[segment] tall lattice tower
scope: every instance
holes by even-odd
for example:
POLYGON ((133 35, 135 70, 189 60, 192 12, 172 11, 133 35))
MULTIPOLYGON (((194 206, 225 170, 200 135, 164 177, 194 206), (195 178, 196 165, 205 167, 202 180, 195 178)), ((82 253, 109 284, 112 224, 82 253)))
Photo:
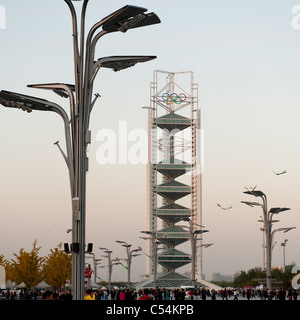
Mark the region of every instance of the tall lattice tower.
MULTIPOLYGON (((183 72, 169 72, 156 70, 151 85, 151 104, 148 115, 149 141, 148 186, 148 210, 147 215, 148 229, 163 246, 163 250, 158 251, 158 264, 162 266, 162 273, 156 282, 158 286, 170 287, 177 286, 190 282, 190 279, 179 274, 175 270, 191 262, 191 254, 183 252, 177 248, 182 244, 191 240, 190 229, 181 225, 191 225, 193 230, 200 229, 202 224, 201 203, 201 130, 200 111, 198 107, 198 85, 193 82, 193 72, 189 71, 183 72)), ((147 266, 146 273, 151 275, 154 271, 153 256, 153 242, 149 240, 147 244, 147 266)), ((195 256, 196 278, 200 281, 202 272, 202 254, 201 245, 197 248, 195 256)))

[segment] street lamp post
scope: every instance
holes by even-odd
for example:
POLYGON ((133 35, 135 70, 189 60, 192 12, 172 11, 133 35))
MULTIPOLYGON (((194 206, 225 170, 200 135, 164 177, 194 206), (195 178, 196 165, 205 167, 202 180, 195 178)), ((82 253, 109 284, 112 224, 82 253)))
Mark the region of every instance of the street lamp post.
MULTIPOLYGON (((192 266, 191 275, 192 285, 195 286, 196 284, 196 247, 197 249, 196 242, 201 239, 197 238, 197 236, 203 233, 208 232, 210 231, 208 230, 200 229, 196 229, 196 225, 197 226, 192 220, 188 218, 184 218, 183 221, 185 221, 189 222, 189 226, 180 225, 180 227, 186 228, 189 230, 190 236, 191 248, 192 266)), ((202 274, 202 269, 201 272, 202 274)))
POLYGON ((150 231, 141 231, 141 233, 144 233, 148 235, 150 237, 141 237, 141 238, 151 242, 151 248, 152 256, 150 256, 150 259, 152 259, 153 279, 153 285, 154 289, 156 289, 157 283, 157 278, 158 260, 158 245, 161 244, 159 241, 157 241, 156 233, 154 233, 150 231))
POLYGON ((268 211, 267 201, 267 197, 262 191, 257 190, 247 191, 243 193, 261 198, 263 203, 254 202, 242 201, 241 202, 252 207, 256 206, 260 206, 263 211, 262 221, 264 224, 264 229, 266 241, 266 264, 267 288, 272 289, 271 274, 272 252, 273 239, 274 233, 272 233, 272 227, 273 223, 279 220, 273 220, 274 214, 278 214, 285 211, 290 210, 289 208, 277 208, 279 207, 272 208, 268 211))
POLYGON ((100 279, 100 277, 98 277, 98 269, 104 268, 103 264, 102 266, 101 263, 102 259, 95 259, 95 273, 94 282, 97 283, 97 279, 96 278, 100 279))
POLYGON ((127 243, 128 242, 122 241, 115 241, 119 243, 124 247, 125 247, 126 251, 127 259, 126 258, 127 264, 127 280, 128 284, 127 285, 128 289, 130 289, 130 282, 131 270, 132 258, 141 255, 139 254, 135 254, 135 252, 139 252, 140 250, 141 249, 136 249, 130 250, 130 249, 132 245, 127 243))
MULTIPOLYGON (((273 244, 272 248, 274 247, 276 242, 274 244, 274 236, 276 232, 280 232, 281 231, 285 233, 289 232, 291 230, 297 228, 295 227, 284 227, 276 229, 272 232, 272 244, 273 244)), ((286 238, 283 243, 281 243, 282 248, 283 246, 283 270, 285 273, 285 247, 288 240, 286 238)))
POLYGON ((111 290, 112 283, 111 282, 113 281, 111 281, 113 265, 119 265, 120 263, 121 262, 116 262, 115 263, 116 259, 111 259, 111 254, 113 251, 106 249, 108 248, 103 248, 99 247, 99 249, 105 252, 107 254, 102 256, 108 259, 108 277, 109 289, 111 290))
POLYGON ((67 149, 67 155, 63 154, 68 166, 70 179, 72 202, 72 284, 75 300, 82 300, 84 296, 85 237, 86 219, 86 173, 88 169, 87 147, 90 143, 89 121, 92 109, 98 96, 92 102, 93 85, 96 75, 101 67, 109 68, 118 71, 133 66, 138 63, 149 61, 156 58, 155 56, 117 56, 107 57, 94 61, 96 43, 104 35, 117 31, 124 32, 130 29, 160 23, 159 19, 155 13, 145 13, 147 9, 140 7, 127 5, 107 16, 93 26, 85 38, 85 23, 86 11, 89 0, 84 0, 81 11, 81 26, 79 35, 77 13, 71 0, 64 0, 69 7, 72 17, 75 85, 59 84, 38 84, 28 86, 34 88, 52 90, 62 96, 70 99, 70 120, 62 108, 46 100, 4 92, 0 92, 0 103, 6 106, 17 108, 30 112, 33 110, 52 111, 59 113, 64 120, 67 149), (96 33, 101 27, 102 30, 96 33))
POLYGON ((91 252, 88 253, 92 256, 88 256, 86 257, 91 258, 93 259, 94 273, 94 283, 96 283, 97 273, 97 266, 102 259, 97 259, 95 258, 95 254, 91 252))

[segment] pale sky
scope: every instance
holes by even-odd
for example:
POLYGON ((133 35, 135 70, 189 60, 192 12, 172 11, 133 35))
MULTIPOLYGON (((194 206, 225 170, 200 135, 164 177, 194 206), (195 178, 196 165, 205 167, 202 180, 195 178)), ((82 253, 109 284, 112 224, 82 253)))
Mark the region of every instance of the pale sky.
MULTIPOLYGON (((300 178, 300 82, 300 29, 292 28, 292 8, 299 3, 291 0, 195 0, 113 1, 107 2, 90 0, 87 15, 87 29, 102 18, 126 4, 142 6, 161 17, 161 24, 106 36, 98 44, 95 58, 113 55, 157 55, 156 60, 116 73, 104 69, 99 72, 94 88, 101 96, 93 111, 91 120, 92 142, 89 150, 90 168, 87 178, 87 242, 94 242, 96 257, 100 257, 99 247, 106 247, 114 251, 114 256, 125 257, 125 250, 114 240, 124 240, 136 247, 146 247, 144 241, 139 239, 140 231, 146 229, 146 165, 99 165, 96 154, 100 144, 96 139, 97 133, 104 128, 118 131, 119 121, 127 121, 129 129, 147 129, 147 113, 141 106, 149 105, 150 85, 155 69, 178 72, 189 70, 194 71, 194 80, 199 84, 199 106, 202 111, 202 125, 205 136, 205 158, 203 180, 203 223, 210 232, 205 234, 203 242, 215 244, 204 251, 203 266, 207 280, 215 272, 230 274, 262 265, 262 241, 261 224, 257 221, 262 213, 259 208, 251 208, 241 204, 242 200, 257 201, 254 197, 243 195, 244 188, 256 186, 268 195, 269 207, 288 207, 292 209, 281 214, 275 228, 293 226, 297 228, 286 234, 277 233, 273 253, 273 265, 283 265, 283 251, 280 243, 287 239, 286 262, 300 264, 298 246, 300 227, 299 204, 300 178), (217 207, 217 202, 226 207, 232 205, 232 210, 224 211, 217 207), (280 172, 287 169, 287 174, 276 176, 272 171, 280 172)), ((70 242, 70 235, 65 232, 71 225, 70 193, 67 168, 61 155, 53 143, 59 139, 64 147, 64 134, 61 119, 52 113, 36 112, 29 114, 16 110, 0 107, 0 127, 1 145, 0 180, 1 202, 0 253, 9 259, 21 248, 30 251, 36 238, 44 256, 59 243, 70 242)), ((28 84, 54 82, 74 83, 71 19, 68 7, 63 0, 41 1, 0 0, 0 6, 5 7, 6 29, 0 29, 0 89, 38 96, 62 104, 68 111, 68 103, 53 93, 26 88, 28 84)), ((132 267, 132 280, 138 280, 145 271, 145 255, 135 258, 132 267)), ((117 280, 126 280, 126 270, 116 266, 112 277, 117 280)), ((177 249, 188 252, 190 245, 184 244, 177 249)), ((99 276, 106 279, 106 269, 99 269, 99 276)), ((191 269, 189 265, 177 270, 183 272, 191 269)))

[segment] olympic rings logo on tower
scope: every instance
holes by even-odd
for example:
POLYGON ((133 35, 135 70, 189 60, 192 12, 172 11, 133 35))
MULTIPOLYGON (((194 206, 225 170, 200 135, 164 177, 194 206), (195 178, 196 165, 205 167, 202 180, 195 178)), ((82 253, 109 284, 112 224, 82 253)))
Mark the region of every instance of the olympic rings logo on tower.
POLYGON ((180 93, 179 95, 175 93, 169 94, 170 93, 165 93, 162 95, 162 99, 168 104, 170 104, 174 103, 178 105, 179 105, 186 100, 186 95, 184 93, 180 93))

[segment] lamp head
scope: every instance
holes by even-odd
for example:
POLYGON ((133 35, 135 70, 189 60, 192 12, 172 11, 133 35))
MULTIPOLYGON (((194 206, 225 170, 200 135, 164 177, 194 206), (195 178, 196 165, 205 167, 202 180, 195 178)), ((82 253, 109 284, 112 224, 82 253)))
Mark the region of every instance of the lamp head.
POLYGON ((276 208, 271 208, 269 211, 269 213, 272 213, 277 214, 281 212, 290 210, 290 208, 286 208, 274 207, 276 208))
POLYGON ((201 234, 207 232, 209 232, 209 230, 195 230, 194 233, 197 234, 201 234))
POLYGON ((246 194, 253 195, 256 197, 265 197, 265 194, 261 191, 257 190, 253 190, 251 191, 247 191, 243 192, 246 194))
POLYGON ((241 203, 243 203, 247 205, 252 207, 257 206, 261 206, 261 204, 256 202, 241 201, 241 203))
POLYGON ((154 24, 160 23, 160 19, 158 17, 155 13, 151 13, 145 14, 147 10, 146 8, 129 5, 123 7, 106 17, 106 18, 102 19, 103 23, 102 27, 104 31, 111 32, 118 31, 125 32, 129 30, 129 29, 141 27, 154 24))
POLYGON ((47 100, 35 97, 7 91, 1 91, 0 94, 0 104, 4 105, 6 107, 18 108, 23 110, 24 111, 31 112, 32 110, 47 111, 51 110, 51 107, 57 107, 57 105, 47 100))
POLYGON ((150 235, 154 234, 150 231, 141 231, 139 232, 144 233, 148 235, 150 235))
POLYGON ((146 62, 151 60, 156 59, 156 56, 112 56, 108 57, 105 57, 98 59, 99 60, 93 64, 102 67, 111 69, 116 72, 122 70, 129 68, 136 65, 138 63, 146 62))
POLYGON ((295 227, 290 227, 286 228, 287 229, 283 232, 285 233, 291 230, 297 228, 295 227))

